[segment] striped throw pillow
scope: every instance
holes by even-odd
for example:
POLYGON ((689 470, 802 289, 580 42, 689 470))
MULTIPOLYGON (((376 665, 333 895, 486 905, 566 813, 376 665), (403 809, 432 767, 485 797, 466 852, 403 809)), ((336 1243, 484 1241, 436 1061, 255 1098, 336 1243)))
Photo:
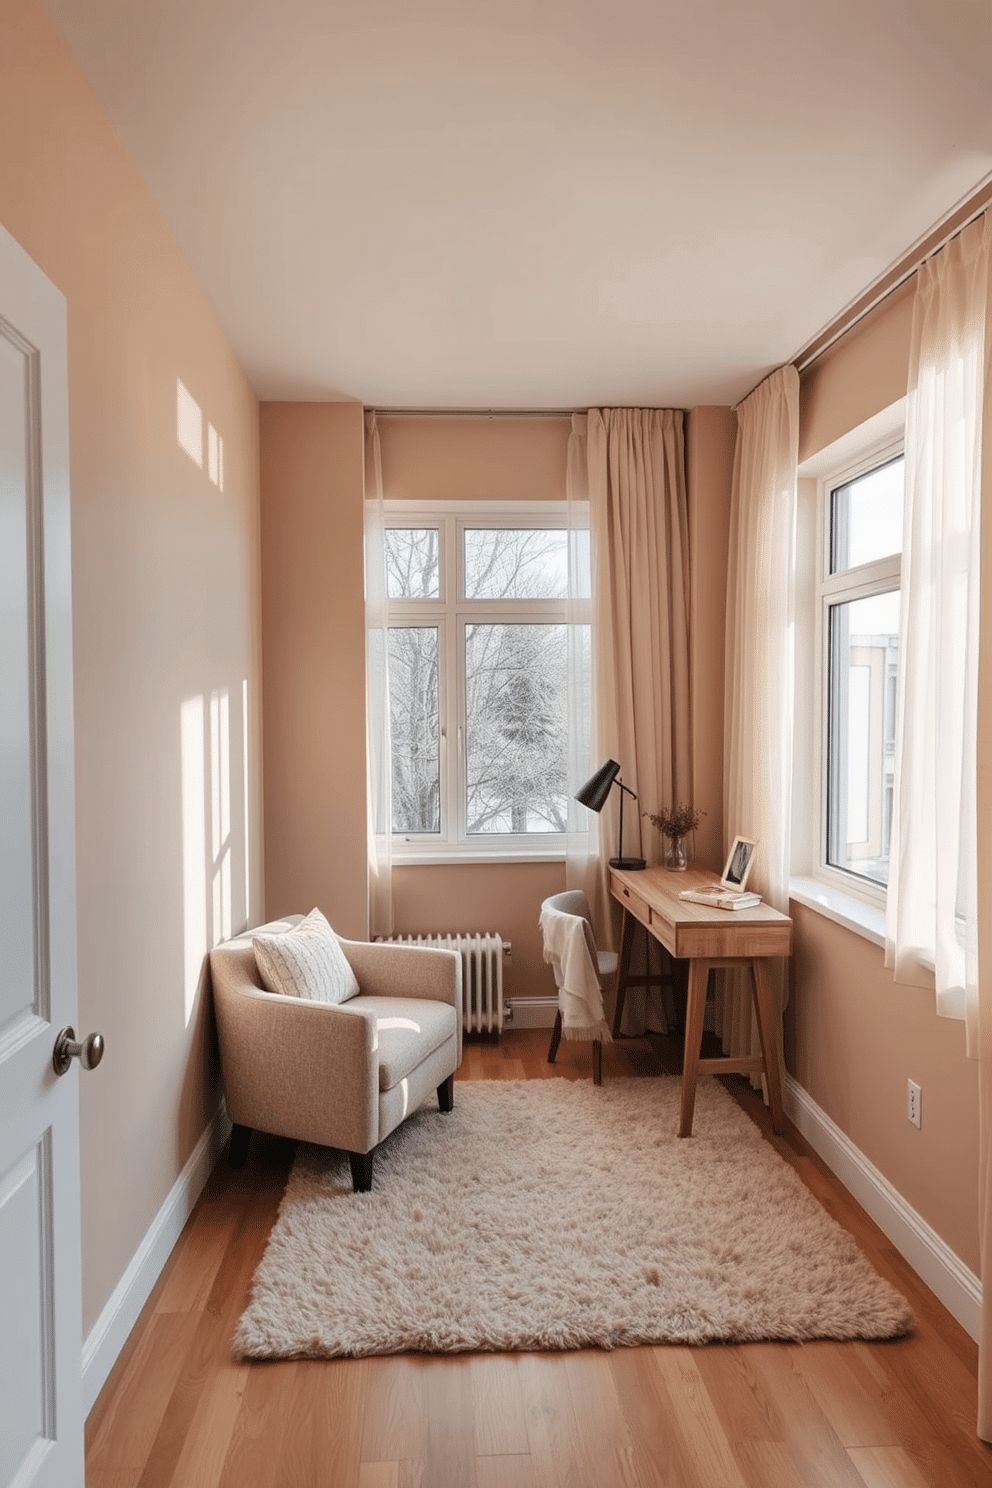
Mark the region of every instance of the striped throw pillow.
POLYGON ((271 992, 326 1003, 341 1004, 359 993, 359 985, 334 932, 322 913, 316 907, 297 926, 286 932, 253 936, 256 964, 264 986, 271 992))

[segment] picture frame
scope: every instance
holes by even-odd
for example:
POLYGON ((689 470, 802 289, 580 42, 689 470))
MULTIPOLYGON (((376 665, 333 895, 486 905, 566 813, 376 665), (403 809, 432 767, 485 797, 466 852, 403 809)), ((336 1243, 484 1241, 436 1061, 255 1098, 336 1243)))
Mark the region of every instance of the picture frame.
POLYGON ((731 847, 721 880, 722 887, 734 892, 743 892, 752 867, 757 846, 757 841, 737 835, 731 847))

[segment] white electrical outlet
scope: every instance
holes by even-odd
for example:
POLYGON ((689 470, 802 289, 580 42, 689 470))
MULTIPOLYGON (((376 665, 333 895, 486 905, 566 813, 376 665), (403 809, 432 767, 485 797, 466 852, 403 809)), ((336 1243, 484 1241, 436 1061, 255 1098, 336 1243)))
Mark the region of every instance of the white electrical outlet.
POLYGON ((922 1094, 920 1085, 909 1078, 907 1085, 907 1119, 918 1128, 921 1128, 921 1104, 922 1094))

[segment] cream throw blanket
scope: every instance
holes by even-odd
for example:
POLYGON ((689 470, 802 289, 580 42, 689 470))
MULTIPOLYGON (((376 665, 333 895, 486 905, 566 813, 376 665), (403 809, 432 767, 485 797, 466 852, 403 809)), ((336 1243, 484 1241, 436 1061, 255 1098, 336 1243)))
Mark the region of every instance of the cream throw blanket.
POLYGON ((574 1040, 590 1040, 611 1041, 611 1034, 606 1021, 597 966, 588 944, 585 921, 580 917, 550 908, 544 908, 539 921, 543 939, 545 960, 552 965, 558 990, 564 1038, 574 1040))

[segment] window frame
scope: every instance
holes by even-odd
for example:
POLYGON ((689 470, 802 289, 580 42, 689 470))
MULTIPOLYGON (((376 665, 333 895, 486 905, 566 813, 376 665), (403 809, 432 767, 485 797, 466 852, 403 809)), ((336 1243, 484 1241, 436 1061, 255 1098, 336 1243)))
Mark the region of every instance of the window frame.
POLYGON ((905 399, 900 400, 800 465, 797 484, 795 726, 790 897, 883 946, 887 887, 828 861, 829 806, 830 652, 830 606, 900 588, 902 553, 872 561, 836 574, 830 574, 831 494, 839 487, 904 454, 905 399))
MULTIPOLYGON (((384 528, 438 527, 440 592, 438 599, 386 599, 386 628, 422 625, 437 626, 439 651, 439 741, 440 831, 436 833, 391 833, 393 862, 402 865, 448 861, 561 861, 565 855, 566 833, 467 834, 466 702, 465 639, 468 624, 590 624, 591 599, 470 599, 465 597, 463 532, 467 529, 530 528, 567 531, 575 504, 562 500, 467 500, 427 502, 388 499, 383 502, 384 528)), ((579 514, 587 519, 587 505, 582 502, 579 514)))

